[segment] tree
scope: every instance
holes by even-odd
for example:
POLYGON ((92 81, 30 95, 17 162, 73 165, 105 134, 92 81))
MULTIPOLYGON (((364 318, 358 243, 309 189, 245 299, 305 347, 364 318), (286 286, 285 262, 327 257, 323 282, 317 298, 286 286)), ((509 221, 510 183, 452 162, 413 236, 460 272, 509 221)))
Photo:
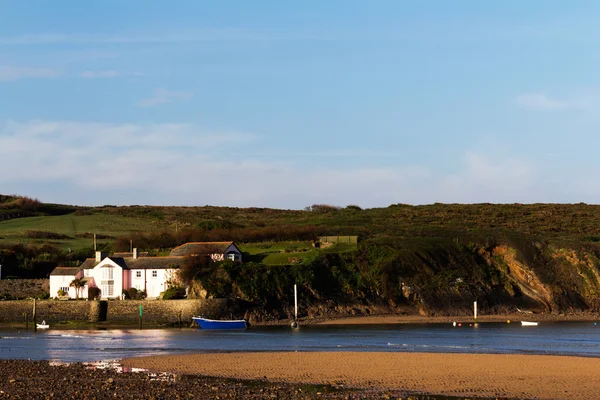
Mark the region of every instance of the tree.
POLYGON ((205 255, 200 255, 196 256, 195 255, 191 256, 186 256, 183 263, 178 271, 178 280, 184 284, 189 285, 193 281, 197 279, 209 271, 211 267, 212 261, 210 257, 205 255))
POLYGON ((80 298, 79 297, 79 294, 81 290, 85 285, 85 282, 81 279, 79 278, 75 278, 75 279, 71 281, 70 286, 71 287, 75 288, 76 294, 76 299, 80 298))

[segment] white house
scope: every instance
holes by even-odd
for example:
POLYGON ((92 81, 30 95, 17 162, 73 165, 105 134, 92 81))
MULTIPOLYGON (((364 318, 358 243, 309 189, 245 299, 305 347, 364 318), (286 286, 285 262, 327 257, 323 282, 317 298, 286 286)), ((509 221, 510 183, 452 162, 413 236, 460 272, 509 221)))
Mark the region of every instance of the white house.
POLYGON ((117 299, 121 298, 123 290, 134 288, 146 292, 148 298, 158 298, 176 278, 176 272, 182 264, 187 255, 207 255, 217 262, 227 259, 241 261, 241 251, 231 242, 195 242, 182 245, 174 249, 168 257, 148 257, 146 253, 138 253, 137 248, 130 253, 116 253, 110 256, 106 253, 96 252, 95 258, 88 258, 78 267, 57 267, 50 275, 50 293, 53 298, 61 288, 70 298, 77 298, 75 288, 70 287, 70 283, 77 278, 82 279, 84 286, 79 293, 79 298, 88 298, 88 287, 98 287, 101 291, 101 298, 108 299, 117 299))
MULTIPOLYGON (((83 277, 83 272, 81 267, 65 267, 59 266, 50 273, 50 292, 52 297, 57 296, 58 291, 61 290, 65 293, 65 295, 73 298, 77 297, 75 288, 71 287, 70 284, 74 279, 83 277)), ((85 287, 85 295, 81 289, 80 290, 79 297, 87 297, 87 287, 85 287)))

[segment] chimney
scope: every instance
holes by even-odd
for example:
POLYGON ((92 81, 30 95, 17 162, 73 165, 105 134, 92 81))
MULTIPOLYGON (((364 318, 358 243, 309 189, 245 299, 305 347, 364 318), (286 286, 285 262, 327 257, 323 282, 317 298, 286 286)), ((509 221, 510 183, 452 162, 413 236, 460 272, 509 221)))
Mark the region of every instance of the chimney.
POLYGON ((137 259, 138 257, 138 250, 137 248, 133 248, 133 250, 132 255, 133 259, 137 259))
POLYGON ((98 262, 102 261, 102 253, 101 251, 97 251, 95 252, 96 256, 96 262, 98 262))

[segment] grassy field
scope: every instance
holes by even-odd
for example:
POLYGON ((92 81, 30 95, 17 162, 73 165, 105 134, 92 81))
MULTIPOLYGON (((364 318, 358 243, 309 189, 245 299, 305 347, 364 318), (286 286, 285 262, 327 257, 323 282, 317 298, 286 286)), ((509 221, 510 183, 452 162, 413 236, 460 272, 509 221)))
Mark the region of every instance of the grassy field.
POLYGON ((285 242, 252 243, 242 244, 238 246, 243 253, 246 261, 251 261, 260 262, 266 265, 285 265, 294 264, 311 261, 321 253, 341 253, 358 250, 356 244, 333 244, 327 247, 321 248, 316 248, 312 247, 312 242, 308 241, 287 241, 285 242))
POLYGON ((26 243, 41 243, 50 242, 64 248, 78 249, 93 246, 92 236, 94 233, 111 237, 104 239, 98 239, 98 244, 111 242, 113 238, 135 232, 144 232, 169 228, 168 224, 164 224, 157 220, 139 217, 127 217, 118 215, 106 214, 78 215, 72 214, 58 216, 44 216, 21 218, 0 222, 0 244, 26 243), (58 240, 36 239, 30 238, 27 233, 31 231, 52 232, 70 237, 58 240))
MULTIPOLYGON (((360 240, 370 239, 382 242, 435 242, 435 238, 451 238, 463 241, 475 241, 490 238, 522 236, 573 242, 600 242, 600 206, 583 204, 436 204, 421 206, 413 206, 398 204, 387 207, 361 210, 354 208, 329 208, 310 211, 300 210, 282 210, 259 208, 203 207, 157 207, 141 206, 77 208, 75 212, 63 215, 38 216, 0 220, 0 246, 15 243, 38 243, 50 241, 32 238, 27 231, 43 231, 69 236, 51 242, 64 249, 69 248, 77 249, 91 246, 91 233, 113 237, 125 237, 135 232, 152 233, 191 229, 228 231, 238 229, 258 229, 269 227, 314 227, 316 235, 358 235, 360 240)), ((277 263, 285 261, 288 253, 273 250, 256 254, 265 254, 263 258, 277 263)), ((310 257, 311 249, 296 253, 298 257, 310 257)), ((99 243, 110 243, 112 238, 100 239, 99 243)))

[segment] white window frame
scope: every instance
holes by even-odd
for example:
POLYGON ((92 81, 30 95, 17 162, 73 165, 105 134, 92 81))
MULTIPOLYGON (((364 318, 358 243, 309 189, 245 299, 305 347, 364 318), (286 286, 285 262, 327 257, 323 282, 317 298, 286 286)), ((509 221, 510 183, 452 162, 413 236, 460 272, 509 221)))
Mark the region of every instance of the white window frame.
POLYGON ((114 268, 112 267, 103 267, 102 270, 102 280, 107 280, 111 281, 114 280, 114 268))
POLYGON ((142 271, 136 271, 135 277, 137 278, 141 278, 142 276, 142 271))

